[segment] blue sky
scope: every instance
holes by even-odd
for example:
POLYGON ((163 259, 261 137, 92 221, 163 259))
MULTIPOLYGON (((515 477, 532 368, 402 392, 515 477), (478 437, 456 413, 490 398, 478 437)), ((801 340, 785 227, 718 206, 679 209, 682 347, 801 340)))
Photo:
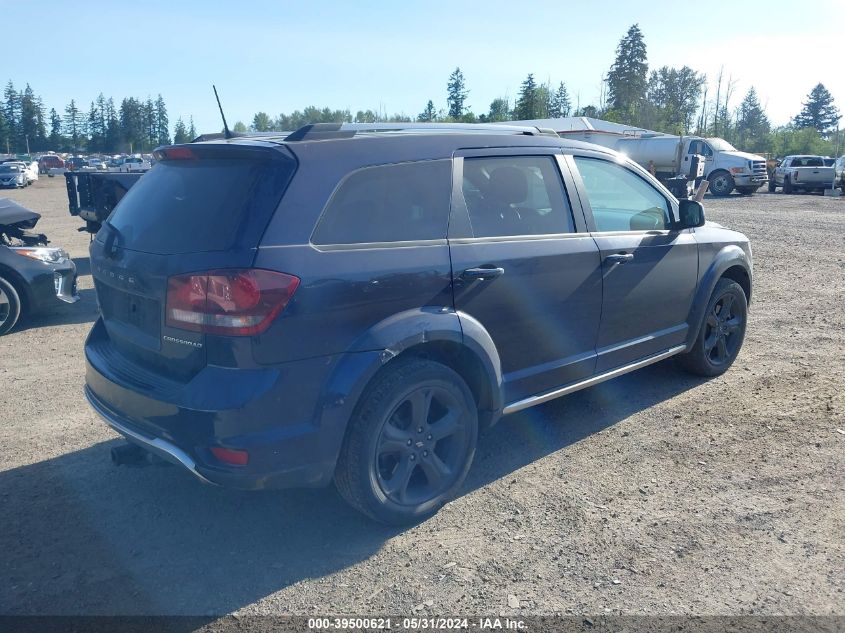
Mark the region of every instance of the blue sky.
POLYGON ((220 129, 210 83, 217 83, 230 125, 239 119, 248 124, 256 110, 274 115, 311 105, 419 114, 429 98, 444 108, 447 77, 457 65, 464 71, 470 92, 468 102, 476 113, 486 112, 494 97, 515 95, 529 71, 540 81, 565 82, 573 98, 585 105, 598 102, 601 78, 613 61, 615 47, 630 25, 637 21, 645 35, 650 67, 688 65, 714 79, 722 65, 735 82, 734 106, 754 84, 774 123, 783 123, 800 110, 802 100, 817 82, 823 82, 845 112, 845 75, 842 71, 842 25, 845 18, 845 0, 816 0, 810 4, 787 0, 700 3, 700 12, 689 2, 651 0, 647 2, 489 1, 482 2, 320 2, 180 0, 62 1, 0 0, 0 39, 3 50, 25 52, 22 64, 3 63, 0 82, 10 79, 21 89, 28 81, 48 106, 60 111, 72 97, 86 109, 100 91, 114 98, 163 94, 172 120, 193 115, 199 131, 220 129))

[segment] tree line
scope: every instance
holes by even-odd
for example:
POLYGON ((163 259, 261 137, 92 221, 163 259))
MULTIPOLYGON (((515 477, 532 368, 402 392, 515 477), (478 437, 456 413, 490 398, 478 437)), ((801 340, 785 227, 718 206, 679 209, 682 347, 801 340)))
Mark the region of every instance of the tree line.
POLYGON ((17 90, 11 80, 5 86, 0 104, 0 152, 13 153, 52 151, 116 153, 149 151, 160 145, 189 141, 197 136, 192 117, 187 124, 180 118, 176 121, 171 139, 169 118, 163 97, 140 99, 133 97, 122 98, 118 106, 112 97, 106 98, 102 93, 86 108, 72 99, 59 114, 55 108, 47 109, 41 97, 36 95, 28 83, 23 90, 17 90))
MULTIPOLYGON (((417 116, 381 111, 309 107, 275 116, 258 111, 248 125, 239 120, 234 126, 235 132, 295 130, 305 124, 323 122, 459 122, 478 123, 580 116, 593 117, 666 133, 721 137, 746 151, 779 155, 798 153, 839 155, 845 151, 845 130, 837 129, 841 117, 830 93, 821 82, 811 89, 800 110, 787 125, 773 127, 753 85, 737 105, 734 79, 721 71, 714 81, 715 91, 710 90, 706 76, 687 66, 649 68, 644 34, 635 23, 618 43, 613 64, 602 77, 598 103, 581 106, 578 96, 573 100, 564 81, 538 81, 532 72, 527 75, 512 103, 508 96, 495 97, 485 112, 473 112, 467 80, 459 66, 447 78, 444 106, 438 107, 431 98, 417 116)), ((19 92, 9 80, 0 103, 0 151, 87 151, 91 152, 146 151, 171 142, 167 109, 161 94, 155 99, 123 98, 119 104, 101 94, 86 110, 72 99, 60 115, 55 109, 48 110, 29 85, 19 92)), ((172 142, 189 142, 197 133, 191 117, 187 124, 180 118, 174 125, 172 142)))
POLYGON ((581 106, 577 97, 575 104, 564 82, 538 81, 532 72, 526 76, 513 103, 507 96, 496 97, 485 112, 476 114, 469 103, 470 91, 465 77, 459 66, 451 73, 446 84, 445 105, 439 108, 431 98, 417 116, 369 110, 357 110, 310 107, 274 117, 264 112, 256 113, 250 125, 238 122, 236 129, 262 131, 293 130, 308 123, 325 122, 461 122, 476 123, 582 116, 598 118, 665 133, 721 137, 744 150, 781 156, 796 153, 839 155, 845 152, 845 130, 837 129, 841 117, 829 91, 820 83, 813 87, 799 111, 788 124, 776 127, 772 125, 754 87, 750 87, 740 103, 736 105, 735 80, 721 72, 715 79, 716 91, 708 93, 707 76, 687 66, 649 68, 644 34, 635 23, 618 43, 613 64, 601 78, 599 103, 581 106))

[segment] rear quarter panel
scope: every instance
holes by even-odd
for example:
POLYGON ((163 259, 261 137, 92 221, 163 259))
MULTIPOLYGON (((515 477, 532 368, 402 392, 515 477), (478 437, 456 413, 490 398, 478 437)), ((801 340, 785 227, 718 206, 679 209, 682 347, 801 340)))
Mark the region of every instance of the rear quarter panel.
POLYGON ((255 259, 255 266, 288 273, 300 278, 300 284, 291 302, 254 348, 255 360, 263 365, 310 357, 373 349, 375 344, 363 344, 359 341, 370 329, 391 316, 424 307, 452 309, 451 264, 446 239, 424 243, 398 243, 386 245, 315 246, 310 243, 311 235, 325 206, 339 182, 350 172, 365 166, 447 157, 431 148, 422 147, 415 153, 387 155, 374 149, 370 152, 365 150, 375 144, 352 141, 322 145, 317 143, 288 146, 300 162, 297 171, 263 237, 255 259))

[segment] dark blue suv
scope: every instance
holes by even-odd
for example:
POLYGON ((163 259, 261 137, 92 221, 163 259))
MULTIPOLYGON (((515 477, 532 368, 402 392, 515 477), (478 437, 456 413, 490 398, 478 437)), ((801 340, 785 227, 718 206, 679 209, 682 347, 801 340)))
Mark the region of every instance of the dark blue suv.
POLYGON ((343 496, 360 511, 386 523, 414 522, 434 512, 458 490, 471 465, 479 431, 509 414, 676 355, 682 366, 698 374, 714 376, 730 367, 743 341, 752 276, 751 253, 747 237, 705 221, 699 202, 678 201, 645 171, 615 152, 530 129, 499 126, 359 126, 311 125, 287 136, 242 136, 160 148, 156 166, 130 189, 90 245, 91 262, 101 313, 86 342, 86 395, 97 412, 132 444, 184 467, 204 482, 245 489, 336 484, 343 496))

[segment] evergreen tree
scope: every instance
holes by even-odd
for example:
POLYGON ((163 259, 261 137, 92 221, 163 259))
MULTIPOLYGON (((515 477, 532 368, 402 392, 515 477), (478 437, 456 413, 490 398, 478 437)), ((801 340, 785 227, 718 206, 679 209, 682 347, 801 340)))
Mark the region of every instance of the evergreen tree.
POLYGON ((469 92, 466 88, 465 79, 459 67, 457 67, 450 76, 447 86, 447 104, 449 117, 456 120, 461 119, 465 112, 465 102, 469 92))
POLYGON ((150 148, 155 145, 158 136, 156 122, 156 115, 155 106, 150 96, 148 96, 147 100, 141 104, 141 112, 143 124, 143 139, 142 146, 137 151, 142 151, 150 148))
POLYGON ((36 148, 39 152, 48 149, 46 124, 45 117, 45 108, 41 97, 36 97, 35 103, 36 113, 36 148))
POLYGON ((555 92, 551 95, 548 116, 551 118, 558 118, 571 116, 571 102, 565 85, 562 81, 555 92))
POLYGON ((81 143, 83 135, 84 121, 84 117, 73 99, 65 108, 64 127, 65 133, 70 143, 71 151, 76 152, 81 149, 81 143))
POLYGON ((508 99, 504 98, 496 98, 491 102, 488 115, 487 116, 487 120, 491 122, 497 122, 506 121, 511 118, 511 114, 508 99))
POLYGON ((794 125, 798 128, 814 128, 825 138, 831 133, 836 131, 841 116, 838 109, 834 104, 833 97, 823 84, 819 83, 812 90, 803 104, 803 109, 794 119, 794 125))
POLYGON ((20 148, 32 151, 34 146, 37 142, 38 134, 38 111, 36 98, 32 89, 28 83, 25 89, 19 96, 20 116, 18 128, 18 144, 20 148))
POLYGON ((192 140, 194 139, 198 136, 196 130, 192 116, 190 116, 189 123, 188 135, 191 141, 192 140))
POLYGON ((62 121, 56 110, 52 108, 49 115, 50 121, 50 134, 48 140, 49 149, 53 151, 60 151, 64 145, 64 140, 62 136, 62 121))
POLYGON ((155 145, 168 145, 171 143, 169 131, 169 121, 166 106, 161 94, 159 94, 155 103, 155 145))
POLYGON ((90 105, 89 112, 87 118, 87 124, 89 137, 88 148, 89 151, 102 151, 104 146, 104 131, 100 126, 100 117, 94 102, 92 101, 90 105))
POLYGON ((516 102, 514 113, 515 120, 527 120, 541 118, 540 115, 542 107, 541 100, 542 96, 534 79, 533 74, 529 74, 521 86, 519 95, 516 102))
POLYGON ((418 115, 417 120, 421 122, 434 122, 437 116, 437 113, 432 100, 429 100, 424 111, 418 115))
POLYGON ((105 103, 105 121, 106 137, 105 141, 108 152, 115 152, 119 151, 121 143, 121 126, 117 111, 115 107, 113 98, 110 97, 105 103))
POLYGON ((608 96, 610 109, 616 111, 621 119, 627 123, 634 125, 638 124, 641 107, 646 97, 648 69, 646 47, 643 36, 638 25, 634 24, 629 29, 626 35, 620 42, 616 50, 616 58, 607 76, 608 96))
POLYGON ((187 143, 192 140, 188 133, 187 129, 181 117, 177 119, 174 129, 174 143, 178 144, 187 143))
POLYGON ((740 105, 736 125, 736 139, 741 149, 749 151, 766 151, 771 128, 770 123, 760 103, 755 88, 751 87, 740 105))
POLYGON ((107 106, 107 102, 102 92, 100 93, 97 98, 95 107, 97 116, 96 117, 96 126, 98 134, 100 138, 101 150, 106 152, 109 148, 108 141, 108 129, 107 106))
POLYGON ((11 150, 11 140, 10 136, 11 132, 10 126, 7 120, 5 110, 0 107, 0 153, 6 152, 7 145, 11 150))
POLYGON ((7 135, 6 142, 7 148, 14 152, 18 151, 18 143, 20 135, 20 101, 18 93, 15 89, 11 79, 7 84, 4 90, 4 101, 3 106, 7 129, 7 135))
POLYGON ((119 116, 121 137, 124 149, 134 152, 140 152, 147 136, 147 129, 144 122, 143 103, 132 97, 122 99, 119 116))

